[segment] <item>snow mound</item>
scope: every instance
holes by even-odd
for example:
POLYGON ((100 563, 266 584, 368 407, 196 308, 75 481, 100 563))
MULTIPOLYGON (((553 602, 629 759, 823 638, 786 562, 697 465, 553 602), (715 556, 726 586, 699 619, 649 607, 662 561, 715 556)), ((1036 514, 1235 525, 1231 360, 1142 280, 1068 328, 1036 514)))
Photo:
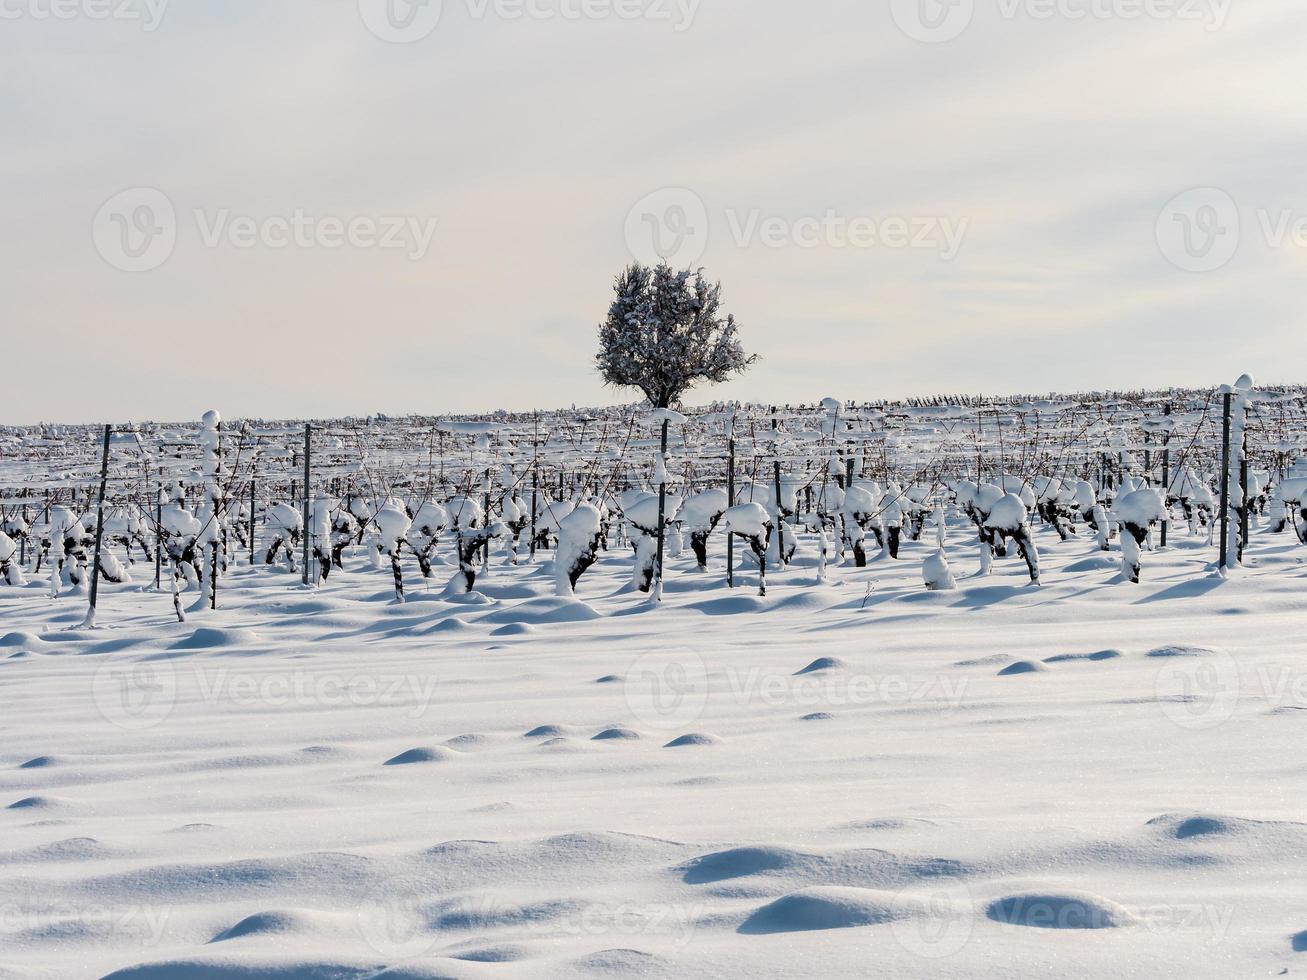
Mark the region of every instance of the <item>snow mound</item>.
POLYGON ((1075 653, 1055 655, 1044 659, 1044 664, 1051 664, 1069 662, 1098 662, 1121 658, 1123 653, 1114 649, 1107 649, 1090 653, 1075 653))
POLYGON ((446 593, 440 597, 440 601, 468 605, 497 605, 497 600, 477 590, 465 593, 446 593))
POLYGON ((663 748, 670 748, 700 746, 710 746, 720 744, 721 739, 714 735, 703 733, 689 733, 673 739, 665 744, 663 748))
POLYGON ((549 738, 564 737, 572 732, 563 726, 552 724, 547 724, 536 727, 525 733, 524 738, 549 738))
POLYGON ((10 810, 33 809, 53 809, 64 805, 65 801, 55 797, 37 795, 24 798, 10 804, 5 808, 10 810))
POLYGON ((226 628, 199 627, 190 636, 176 642, 168 649, 175 650, 191 650, 246 647, 261 642, 261 638, 250 630, 226 628))
POLYGON ((601 732, 592 737, 592 741, 639 740, 641 737, 639 733, 633 730, 624 728, 610 728, 601 732))
POLYGON ((744 846, 705 855, 695 859, 682 866, 684 882, 688 884, 703 884, 744 877, 766 872, 785 871, 812 862, 812 856, 778 846, 744 846))
POLYGON ((57 760, 51 756, 40 756, 31 759, 21 764, 18 768, 23 769, 34 769, 51 767, 57 764, 57 760))
POLYGON ((574 966, 578 972, 620 976, 650 976, 661 975, 665 968, 662 960, 650 953, 640 950, 625 948, 613 948, 588 954, 574 961, 574 966), (659 973, 651 972, 658 968, 659 973))
POLYGON ((602 615, 587 603, 573 598, 559 597, 539 597, 526 600, 510 609, 499 610, 482 617, 481 621, 488 623, 508 624, 513 623, 540 624, 582 622, 599 619, 602 615))
POLYGON ((7 633, 2 637, 0 637, 0 648, 19 647, 25 647, 44 642, 41 638, 29 632, 16 631, 7 633))
POLYGON ((450 617, 441 621, 431 628, 429 632, 436 633, 459 632, 471 629, 470 625, 456 617, 450 617))
POLYGON ((622 675, 610 674, 600 677, 595 680, 594 683, 604 684, 619 683, 623 681, 622 675))
POLYGON ((821 657, 813 661, 803 668, 795 672, 794 676, 798 676, 821 671, 839 669, 845 668, 847 665, 839 659, 834 657, 821 657))
POLYGON ((1135 921, 1130 912, 1116 903, 1090 892, 1069 891, 1065 892, 1030 892, 1014 894, 991 902, 986 910, 987 918, 1000 923, 1038 928, 1059 929, 1094 929, 1115 928, 1130 925, 1135 921))
POLYGON ((698 611, 710 616, 733 615, 763 611, 769 607, 766 600, 755 596, 738 595, 701 601, 687 604, 684 608, 698 611))
POLYGON ((833 713, 821 711, 808 714, 801 717, 800 721, 821 721, 832 720, 834 717, 833 713))
POLYGON ((440 747, 417 747, 405 751, 387 760, 383 765, 390 766, 396 766, 448 761, 454 759, 455 755, 452 750, 440 747))
POLYGON ((96 838, 90 837, 75 837, 40 845, 22 854, 21 859, 27 861, 81 861, 112 856, 112 851, 96 838))
POLYGON ((336 962, 307 961, 297 956, 284 956, 274 959, 243 959, 237 962, 224 958, 219 960, 203 959, 170 960, 124 968, 107 975, 103 980, 249 980, 256 977, 265 980, 340 980, 340 978, 359 975, 359 966, 336 962))
POLYGON ((283 935, 313 932, 313 923, 304 913, 286 910, 257 913, 246 917, 227 929, 214 936, 210 942, 221 942, 253 935, 283 935))
POLYGON ((745 934, 763 934, 848 928, 888 923, 904 914, 896 908, 893 893, 846 886, 816 886, 794 892, 758 909, 745 920, 738 931, 745 934))
POLYGON ((456 736, 446 740, 443 744, 453 749, 463 749, 479 747, 487 744, 491 741, 487 736, 476 733, 472 733, 456 736))
POLYGON ((1150 650, 1146 655, 1151 658, 1177 658, 1206 657, 1218 655, 1218 651, 1210 648, 1182 645, 1167 645, 1150 650))
POLYGON ((1270 843, 1272 838, 1279 838, 1289 843, 1288 837, 1297 838, 1299 842, 1307 840, 1307 824, 1285 821, 1266 821, 1197 812, 1163 814, 1148 821, 1147 825, 1176 840, 1187 840, 1195 838, 1227 839, 1242 838, 1255 838, 1259 847, 1264 847, 1270 843))
POLYGON ((452 952, 447 954, 450 958, 467 962, 490 963, 504 963, 515 962, 527 959, 532 955, 526 947, 519 945, 505 944, 493 946, 475 948, 459 952, 452 952))
POLYGON ((528 635, 539 632, 535 627, 527 623, 521 622, 514 622, 494 629, 489 636, 496 637, 528 635))
POLYGON ((1025 674, 1042 672, 1047 671, 1045 667, 1037 662, 1026 660, 1018 660, 999 670, 997 676, 1011 676, 1025 674))

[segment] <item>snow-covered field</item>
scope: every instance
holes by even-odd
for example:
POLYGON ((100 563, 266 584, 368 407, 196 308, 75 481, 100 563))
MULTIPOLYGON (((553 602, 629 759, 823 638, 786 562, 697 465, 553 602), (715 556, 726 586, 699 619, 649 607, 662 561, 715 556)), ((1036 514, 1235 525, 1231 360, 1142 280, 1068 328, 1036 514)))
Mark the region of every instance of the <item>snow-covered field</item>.
POLYGON ((956 518, 947 539, 958 591, 925 592, 920 570, 934 543, 904 541, 901 560, 831 568, 820 585, 811 534, 792 568, 770 571, 766 599, 747 570, 728 591, 716 539, 710 572, 698 573, 688 552, 670 560, 661 607, 629 591, 630 549, 610 550, 578 583, 578 599, 556 598, 546 552, 534 566, 491 567, 469 595, 444 598, 407 579, 408 603, 394 605, 390 576, 356 555, 316 591, 281 569, 237 567, 222 580, 220 608, 176 623, 166 591, 102 584, 98 630, 66 632, 84 616, 84 596, 49 598, 46 582, 0 590, 0 977, 845 977, 1253 977, 1307 971, 1307 605, 1307 551, 1292 535, 1254 531, 1248 565, 1223 580, 1209 573, 1215 550, 1175 524, 1169 550, 1146 553, 1142 585, 1121 582, 1118 556, 1037 527, 1044 585, 1034 588, 1019 557, 1000 560, 980 579, 975 531, 956 518))

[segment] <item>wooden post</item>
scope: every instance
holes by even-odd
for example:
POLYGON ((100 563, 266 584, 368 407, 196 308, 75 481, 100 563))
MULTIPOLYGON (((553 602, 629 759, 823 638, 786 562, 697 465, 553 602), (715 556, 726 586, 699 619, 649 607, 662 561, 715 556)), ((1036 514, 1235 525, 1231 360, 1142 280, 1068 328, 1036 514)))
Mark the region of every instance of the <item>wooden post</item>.
MULTIPOLYGON (((728 511, 735 503, 735 441, 732 436, 728 441, 728 454, 727 471, 728 511)), ((727 530, 727 576, 728 588, 733 588, 734 542, 734 535, 728 525, 727 530)))
POLYGON ((774 481, 776 524, 778 568, 784 567, 786 563, 783 554, 784 546, 782 530, 783 523, 781 493, 781 465, 779 460, 774 460, 774 481))
POLYGON ((666 459, 669 421, 665 417, 662 422, 661 433, 658 521, 658 534, 656 556, 656 577, 653 589, 654 598, 660 602, 662 588, 664 556, 666 487, 666 459))
POLYGON ((1238 560, 1242 564, 1244 557, 1244 553, 1249 537, 1250 525, 1248 493, 1248 461, 1245 454, 1241 457, 1240 476, 1241 498, 1240 515, 1240 539, 1238 545, 1238 560))
POLYGON ((107 487, 107 470, 112 426, 107 424, 104 429, 102 463, 97 508, 97 519, 88 613, 85 622, 86 626, 93 626, 95 622, 100 572, 100 565, 103 531, 104 505, 107 487))
MULTIPOLYGON (((483 489, 484 493, 485 528, 489 527, 491 519, 491 471, 488 467, 485 472, 483 489)), ((490 557, 490 539, 487 533, 483 545, 483 566, 488 570, 490 557)))
POLYGON ((311 534, 310 513, 311 448, 311 424, 306 422, 304 434, 304 471, 303 494, 303 532, 302 547, 303 569, 303 585, 308 586, 310 582, 310 573, 309 569, 310 557, 309 539, 311 534))
POLYGON ((1230 430, 1232 394, 1227 392, 1223 397, 1222 472, 1221 476, 1220 523, 1220 566, 1223 570, 1227 566, 1228 554, 1228 534, 1230 482, 1229 477, 1230 449, 1230 430))
POLYGON ((219 553, 219 545, 216 539, 211 545, 210 588, 210 608, 216 611, 217 603, 217 589, 219 553))

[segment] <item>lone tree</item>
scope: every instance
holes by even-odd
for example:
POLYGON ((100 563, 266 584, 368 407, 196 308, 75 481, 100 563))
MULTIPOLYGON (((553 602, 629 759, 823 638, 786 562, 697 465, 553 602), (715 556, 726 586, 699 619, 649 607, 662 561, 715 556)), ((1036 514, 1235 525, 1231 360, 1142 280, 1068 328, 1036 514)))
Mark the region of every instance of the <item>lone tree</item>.
POLYGON ((640 388, 654 408, 671 408, 693 386, 700 382, 720 383, 749 368, 758 358, 743 351, 733 315, 720 316, 720 284, 708 284, 700 270, 675 271, 665 263, 650 268, 637 262, 624 270, 613 282, 616 296, 599 331, 600 349, 596 359, 602 378, 607 385, 640 388))

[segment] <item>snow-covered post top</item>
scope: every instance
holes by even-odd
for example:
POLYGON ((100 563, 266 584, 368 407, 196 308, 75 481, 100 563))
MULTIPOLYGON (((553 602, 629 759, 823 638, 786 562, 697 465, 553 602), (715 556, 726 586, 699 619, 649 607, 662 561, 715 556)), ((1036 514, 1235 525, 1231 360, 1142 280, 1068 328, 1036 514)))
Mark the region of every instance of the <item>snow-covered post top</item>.
POLYGON ((828 397, 821 400, 820 407, 827 413, 825 418, 819 420, 819 429, 825 435, 834 437, 838 426, 838 419, 842 406, 841 402, 837 399, 828 397))

